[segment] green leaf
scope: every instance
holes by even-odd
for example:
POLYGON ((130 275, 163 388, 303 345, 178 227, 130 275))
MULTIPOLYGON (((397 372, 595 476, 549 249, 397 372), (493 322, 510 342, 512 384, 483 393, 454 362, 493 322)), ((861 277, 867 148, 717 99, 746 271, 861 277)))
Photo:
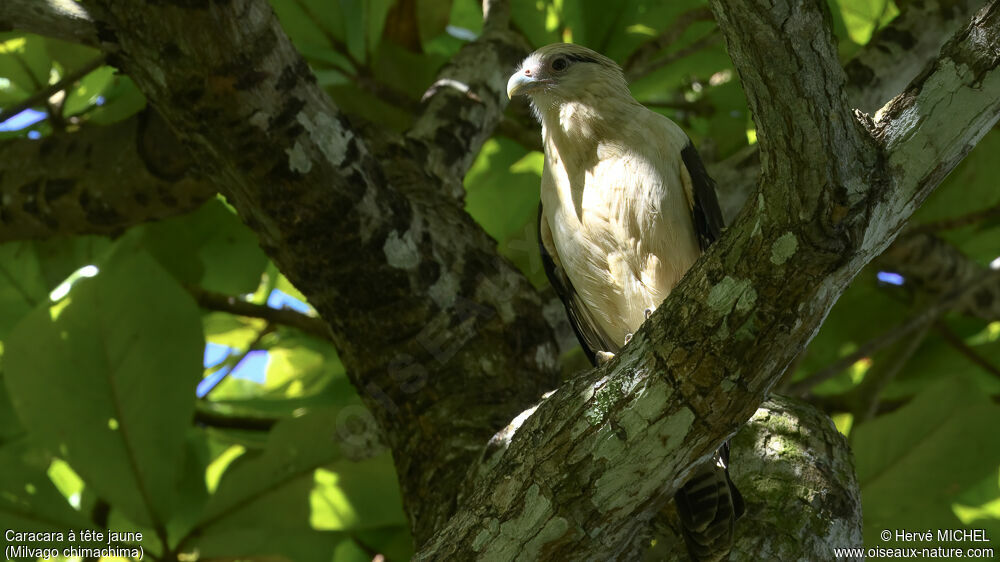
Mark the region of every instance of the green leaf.
POLYGON ((450 25, 471 31, 476 34, 480 33, 482 29, 482 3, 475 0, 452 0, 451 4, 450 25))
POLYGON ((368 53, 374 52, 381 41, 382 33, 387 15, 395 0, 339 0, 339 6, 344 19, 344 25, 345 37, 348 49, 355 59, 363 62, 367 60, 368 53))
MULTIPOLYGON (((24 430, 21 426, 12 405, 5 385, 0 383, 0 446, 3 446, 11 442, 24 436, 24 430)), ((3 347, 2 342, 0 342, 0 358, 2 358, 2 353, 3 347)))
POLYGON ((36 305, 48 302, 49 290, 33 242, 14 242, 0 245, 0 340, 5 339, 11 328, 36 305))
POLYGON ((419 33, 422 44, 426 43, 433 39, 445 31, 451 17, 453 0, 417 0, 417 16, 419 33))
POLYGON ((53 61, 57 62, 62 69, 64 75, 71 73, 89 64, 101 56, 101 52, 97 49, 66 41, 45 36, 44 40, 46 47, 46 51, 53 61))
MULTIPOLYGON (((917 224, 958 217, 980 210, 1000 202, 1000 191, 996 187, 996 178, 1000 176, 1000 159, 995 157, 1000 151, 1000 130, 990 130, 976 146, 958 165, 915 213, 912 222, 917 224)), ((960 244, 963 240, 954 240, 960 244)))
POLYGON ((292 398, 314 394, 327 386, 334 377, 345 377, 345 370, 332 346, 326 345, 324 349, 313 346, 298 346, 291 342, 284 342, 281 346, 270 348, 265 383, 262 390, 272 397, 278 395, 292 398))
POLYGON ((196 284, 207 290, 232 295, 252 293, 259 284, 261 275, 268 262, 258 243, 256 236, 220 200, 211 200, 193 213, 180 217, 144 226, 139 234, 137 243, 149 251, 165 267, 182 282, 196 284))
POLYGON ((143 525, 169 519, 185 432, 193 413, 195 386, 201 374, 202 344, 200 317, 192 299, 150 257, 139 255, 119 255, 94 279, 81 281, 64 301, 53 307, 43 306, 30 313, 14 330, 7 343, 4 359, 6 383, 15 408, 25 427, 52 445, 96 492, 143 525))
POLYGON ((103 66, 85 75, 72 89, 68 90, 63 107, 63 116, 72 116, 89 108, 95 103, 97 99, 111 83, 115 72, 113 68, 108 66, 103 66))
POLYGON ((539 152, 526 152, 523 147, 503 137, 495 137, 485 143, 465 178, 466 196, 466 210, 493 238, 499 241, 501 253, 516 265, 538 286, 544 286, 545 280, 537 245, 537 214, 543 155, 539 152))
POLYGON ((341 448, 343 440, 361 439, 367 443, 374 438, 374 426, 369 424, 370 435, 353 434, 350 418, 364 409, 331 409, 280 422, 272 431, 265 450, 254 458, 242 457, 228 468, 208 506, 197 534, 186 547, 196 548, 204 555, 221 554, 246 556, 278 551, 294 560, 329 560, 334 548, 346 537, 341 531, 404 525, 406 521, 390 457, 387 453, 356 462, 345 458, 341 448), (312 552, 303 545, 311 545, 312 552))
POLYGON ((511 19, 514 24, 528 39, 531 45, 538 47, 562 40, 558 32, 559 28, 559 16, 553 1, 521 0, 511 0, 511 19))
POLYGON ((1000 461, 1000 407, 990 401, 975 384, 962 377, 948 377, 927 389, 903 408, 853 428, 853 441, 858 477, 862 490, 866 544, 889 545, 877 537, 881 529, 942 529, 963 527, 951 510, 961 492, 991 474, 995 475, 1000 461))
POLYGON ((89 527, 89 522, 78 512, 73 509, 48 477, 45 466, 28 462, 31 454, 26 443, 19 442, 0 447, 0 472, 3 476, 0 480, 0 529, 11 529, 20 532, 65 532, 69 529, 77 529, 89 527))
POLYGON ((0 77, 4 77, 23 91, 30 94, 41 90, 49 84, 49 75, 51 67, 51 61, 47 52, 45 40, 39 36, 14 32, 0 33, 0 77))
POLYGON ((837 0, 839 13, 845 26, 848 37, 854 42, 860 45, 867 44, 873 34, 880 26, 889 21, 900 12, 891 0, 837 0))
POLYGON ((115 74, 104 91, 104 104, 90 112, 87 117, 90 122, 103 125, 115 123, 130 117, 145 108, 146 104, 145 98, 127 75, 115 74))
MULTIPOLYGON (((920 347, 898 376, 884 389, 882 396, 884 400, 906 399, 937 383, 942 378, 958 376, 977 385, 984 395, 1000 395, 1000 378, 977 364, 941 337, 929 337, 920 347)), ((1000 343, 995 336, 991 339, 981 338, 975 342, 970 328, 970 337, 964 338, 958 333, 959 339, 965 339, 965 343, 975 353, 989 364, 1000 365, 1000 343)), ((955 331, 963 330, 961 325, 966 323, 982 328, 982 322, 975 320, 963 322, 961 318, 947 323, 955 331)))
POLYGON ((342 39, 343 24, 341 20, 339 7, 334 2, 323 2, 315 0, 272 0, 271 4, 279 18, 283 28, 292 40, 295 46, 300 49, 306 46, 314 48, 331 48, 327 34, 337 38, 342 39))
POLYGON ((407 94, 415 101, 419 100, 429 85, 433 83, 437 73, 447 60, 444 56, 430 54, 418 55, 392 42, 384 42, 375 53, 373 64, 373 73, 377 80, 407 94))
MULTIPOLYGON (((844 356, 854 352, 860 345, 881 334, 908 317, 908 308, 891 296, 891 288, 880 288, 875 277, 875 268, 868 267, 859 274, 831 310, 815 338, 811 341, 797 371, 796 380, 823 368, 844 356)), ((851 388, 860 380, 852 377, 849 369, 836 377, 815 387, 812 391, 822 395, 835 394, 851 388)))
POLYGON ((187 431, 182 462, 180 468, 174 506, 168 532, 170 537, 181 537, 195 527, 208 500, 208 491, 206 487, 206 470, 211 460, 208 441, 204 431, 192 428, 187 431))
POLYGON ((62 283, 73 273, 82 267, 100 263, 105 257, 113 244, 107 237, 99 236, 75 236, 67 239, 54 239, 34 241, 35 250, 43 276, 46 290, 50 291, 62 283))

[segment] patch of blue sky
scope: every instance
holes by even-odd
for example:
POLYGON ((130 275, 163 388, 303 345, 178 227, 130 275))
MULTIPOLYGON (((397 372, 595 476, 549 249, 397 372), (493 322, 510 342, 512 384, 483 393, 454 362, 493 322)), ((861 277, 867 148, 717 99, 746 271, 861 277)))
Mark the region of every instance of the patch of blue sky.
POLYGON ((219 344, 207 342, 205 346, 203 364, 205 368, 208 368, 217 365, 226 359, 230 353, 234 352, 233 348, 219 344))
POLYGON ((309 305, 275 288, 270 294, 267 301, 267 306, 275 309, 288 308, 295 310, 302 313, 306 313, 310 311, 309 305))
POLYGON ((905 283, 905 278, 901 274, 893 272, 883 271, 879 271, 877 274, 877 278, 880 282, 892 285, 900 286, 905 283))
MULTIPOLYGON (((253 350, 248 354, 229 376, 262 384, 266 381, 266 376, 269 359, 268 352, 264 350, 253 350)), ((232 349, 221 345, 209 343, 206 345, 204 362, 206 367, 216 365, 223 361, 232 349)), ((218 384, 220 380, 229 373, 230 368, 224 368, 202 379, 197 386, 196 394, 199 398, 203 397, 218 384)))
POLYGON ((0 123, 0 131, 13 131, 23 129, 43 120, 46 118, 46 113, 31 109, 27 109, 19 113, 0 123))

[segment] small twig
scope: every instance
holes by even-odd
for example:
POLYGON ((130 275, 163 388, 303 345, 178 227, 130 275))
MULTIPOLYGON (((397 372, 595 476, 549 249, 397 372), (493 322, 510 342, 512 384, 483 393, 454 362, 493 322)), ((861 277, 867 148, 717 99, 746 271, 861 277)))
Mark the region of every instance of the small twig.
POLYGON ((24 100, 0 113, 0 124, 25 110, 46 102, 52 95, 59 91, 69 88, 71 85, 105 63, 105 56, 102 55, 89 62, 77 70, 72 73, 67 75, 62 79, 56 83, 41 89, 24 100))
POLYGON ((885 363, 874 368, 868 372, 858 389, 860 400, 859 406, 855 412, 855 423, 866 421, 875 416, 879 409, 882 393, 888 384, 895 378, 916 352, 927 337, 930 328, 930 324, 925 324, 911 337, 906 341, 902 342, 898 352, 892 357, 887 359, 885 363))
POLYGON ((654 108, 674 109, 684 111, 688 111, 696 114, 708 116, 713 115, 716 109, 706 98, 701 98, 694 101, 689 101, 679 96, 673 100, 643 100, 643 105, 654 108))
POLYGON ((200 307, 204 309, 230 313, 234 315, 265 319, 270 323, 293 327, 326 340, 330 338, 327 324, 320 318, 306 315, 288 308, 277 309, 241 300, 235 297, 211 292, 195 286, 186 286, 187 291, 193 296, 200 307))
POLYGON ((945 324, 942 322, 935 322, 934 327, 939 333, 943 339, 973 363, 996 377, 1000 377, 1000 369, 983 357, 967 344, 945 324))
POLYGON ((293 0, 294 4, 300 9, 315 23, 317 28, 335 50, 349 61, 355 68, 359 68, 363 66, 350 52, 346 44, 341 40, 335 36, 324 26, 319 23, 323 20, 306 3, 300 0, 293 0))
POLYGON ((259 417, 240 415, 228 415, 200 407, 201 402, 195 412, 195 421, 201 425, 223 429, 235 429, 251 431, 268 431, 281 419, 276 417, 259 417))
POLYGON ((692 24, 701 21, 713 21, 712 11, 707 7, 700 7, 688 11, 678 16, 673 23, 657 36, 643 43, 629 57, 623 65, 626 74, 631 80, 646 74, 651 70, 645 69, 640 73, 637 69, 644 66, 659 53, 677 41, 692 24))
POLYGON ((964 297, 988 282, 995 282, 1000 276, 991 270, 970 283, 947 294, 919 314, 861 345, 856 351, 811 374, 804 379, 789 386, 788 393, 792 395, 804 395, 813 387, 835 376, 856 362, 894 343, 904 336, 934 321, 964 299, 964 297))
POLYGON ((677 51, 644 66, 630 74, 630 80, 645 76, 655 71, 703 49, 718 43, 722 41, 722 36, 717 28, 696 40, 687 46, 677 51))
POLYGON ((1000 217, 1000 202, 990 207, 976 211, 957 217, 935 221, 911 227, 906 232, 907 235, 922 233, 933 233, 944 230, 959 228, 980 222, 988 219, 1000 217))
POLYGON ((256 337, 247 347, 233 366, 214 382, 204 393, 200 399, 206 400, 211 393, 225 380, 234 372, 236 371, 247 358, 251 352, 257 350, 263 338, 275 331, 275 324, 268 323, 263 330, 258 333, 256 337))

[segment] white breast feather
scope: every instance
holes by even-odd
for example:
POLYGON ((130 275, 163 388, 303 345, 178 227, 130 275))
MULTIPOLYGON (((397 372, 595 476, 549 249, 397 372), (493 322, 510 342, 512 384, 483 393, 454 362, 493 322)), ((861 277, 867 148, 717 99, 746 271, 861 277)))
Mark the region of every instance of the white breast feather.
POLYGON ((700 253, 681 179, 681 152, 687 141, 686 135, 672 121, 640 107, 640 111, 620 135, 595 143, 582 143, 560 131, 548 131, 546 135, 546 163, 542 181, 541 199, 558 257, 575 289, 602 329, 615 341, 624 343, 625 334, 634 332, 644 320, 645 309, 659 306, 700 253))

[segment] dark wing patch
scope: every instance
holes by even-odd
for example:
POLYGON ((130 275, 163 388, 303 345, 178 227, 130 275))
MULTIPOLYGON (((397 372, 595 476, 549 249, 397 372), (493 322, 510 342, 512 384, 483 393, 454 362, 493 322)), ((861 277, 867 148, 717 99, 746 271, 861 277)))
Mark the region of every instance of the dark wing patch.
POLYGON ((540 202, 538 212, 538 239, 539 249, 547 278, 565 306, 569 320, 575 334, 591 364, 596 366, 596 352, 603 351, 616 353, 618 348, 596 323, 585 304, 581 301, 572 284, 565 272, 553 256, 555 249, 547 246, 546 241, 551 241, 551 234, 545 221, 542 206, 540 202))
POLYGON ((715 189, 715 182, 708 174, 696 149, 689 140, 681 154, 684 163, 692 182, 692 218, 695 231, 698 237, 700 246, 703 251, 713 242, 718 239, 724 226, 723 220, 715 189))

